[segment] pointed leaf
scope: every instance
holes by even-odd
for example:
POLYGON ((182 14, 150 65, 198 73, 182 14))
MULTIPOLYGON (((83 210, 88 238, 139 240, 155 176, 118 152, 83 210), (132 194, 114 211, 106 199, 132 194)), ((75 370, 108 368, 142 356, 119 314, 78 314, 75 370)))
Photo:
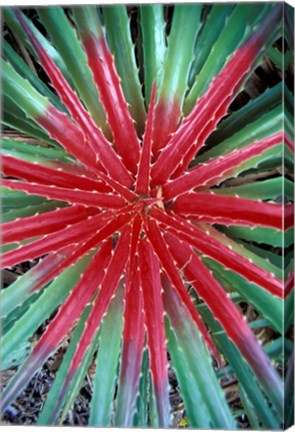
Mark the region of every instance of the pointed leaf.
POLYGON ((139 78, 135 55, 135 48, 131 38, 130 23, 125 5, 109 5, 103 8, 103 14, 108 42, 111 50, 114 56, 117 71, 122 81, 122 87, 126 100, 129 105, 130 113, 136 124, 137 131, 140 136, 142 135, 144 127, 144 121, 146 116, 139 78))
POLYGON ((230 247, 211 236, 209 231, 207 234, 196 226, 189 223, 182 218, 168 216, 162 212, 153 209, 151 213, 160 222, 164 223, 168 231, 177 235, 180 239, 185 241, 205 255, 213 259, 222 264, 227 268, 234 271, 247 279, 248 281, 256 283, 274 295, 282 298, 283 292, 282 282, 273 275, 256 265, 251 260, 236 252, 230 247))
POLYGON ((198 294, 206 303, 218 321, 220 322, 228 336, 234 343, 251 366, 260 382, 263 386, 267 394, 271 399, 278 413, 281 414, 282 406, 282 383, 280 377, 271 364, 245 320, 242 314, 231 301, 225 292, 206 267, 189 246, 180 242, 173 236, 167 234, 166 239, 171 247, 171 251, 178 264, 179 268, 182 268, 186 278, 193 286, 198 294), (207 289, 208 280, 210 283, 210 290, 207 289), (222 301, 222 308, 219 307, 222 301))
MULTIPOLYGON (((269 203, 260 201, 250 200, 234 196, 227 196, 219 194, 209 193, 198 193, 192 192, 180 196, 171 204, 171 208, 175 213, 195 217, 194 219, 202 218, 204 222, 234 225, 263 226, 267 226, 279 229, 283 229, 283 212, 284 208, 282 205, 269 203)), ((285 228, 290 228, 289 217, 285 220, 285 228)), ((289 214, 290 206, 285 206, 286 214, 289 214)))
POLYGON ((153 82, 157 83, 158 89, 161 84, 164 71, 164 61, 166 53, 165 28, 164 11, 164 6, 159 4, 147 4, 143 5, 140 5, 140 11, 141 25, 143 44, 144 70, 145 90, 145 100, 148 105, 150 101, 153 82))
POLYGON ((191 318, 170 284, 167 278, 163 277, 162 279, 164 291, 163 297, 165 308, 167 312, 170 323, 166 322, 168 341, 168 349, 172 359, 172 364, 175 369, 179 384, 184 398, 185 406, 188 417, 190 427, 206 428, 219 427, 235 428, 235 423, 213 370, 210 357, 191 318), (196 406, 201 406, 203 409, 196 409, 196 406))
POLYGON ((139 143, 134 125, 131 117, 128 108, 118 76, 115 68, 113 56, 109 50, 96 10, 91 7, 86 7, 74 9, 74 18, 86 52, 89 66, 92 72, 94 80, 99 91, 100 98, 105 110, 108 123, 111 129, 117 151, 121 155, 125 165, 132 173, 136 172, 139 155, 139 143), (108 91, 111 87, 112 91, 108 91))
POLYGON ((146 239, 139 241, 139 259, 141 275, 141 281, 143 293, 145 316, 146 322, 150 363, 153 385, 155 393, 157 411, 159 422, 159 427, 168 427, 169 423, 169 405, 168 382, 168 366, 165 342, 164 319, 164 313, 161 293, 162 291, 160 276, 160 268, 158 260, 146 239))

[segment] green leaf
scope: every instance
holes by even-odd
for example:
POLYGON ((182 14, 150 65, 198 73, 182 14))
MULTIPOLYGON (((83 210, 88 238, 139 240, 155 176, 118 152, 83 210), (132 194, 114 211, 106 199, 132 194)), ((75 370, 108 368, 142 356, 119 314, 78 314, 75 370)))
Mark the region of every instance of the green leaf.
POLYGON ((121 84, 125 95, 126 100, 129 105, 130 113, 137 126, 137 132, 142 135, 144 128, 144 124, 146 115, 144 105, 136 62, 133 43, 131 38, 129 17, 128 17, 126 7, 122 5, 115 5, 113 6, 107 6, 102 8, 105 23, 107 39, 111 50, 114 55, 116 67, 119 75, 122 80, 121 84))
POLYGON ((267 90, 255 99, 251 100, 237 111, 231 112, 230 116, 224 119, 218 127, 208 139, 208 144, 216 144, 221 142, 233 135, 247 125, 257 120, 261 117, 261 113, 267 112, 273 110, 281 104, 283 87, 281 82, 273 87, 267 90))
POLYGON ((28 195, 24 192, 18 191, 13 191, 9 189, 2 186, 1 188, 2 206, 5 211, 18 208, 27 207, 27 206, 41 204, 48 201, 42 197, 35 195, 28 195))
POLYGON ((19 366, 24 362, 28 355, 30 351, 31 347, 31 343, 26 341, 24 343, 12 352, 11 352, 9 356, 4 358, 3 356, 1 359, 1 371, 13 368, 14 367, 19 366))
POLYGON ((26 79, 35 87, 38 92, 44 96, 48 97, 51 103, 56 106, 60 110, 65 110, 63 105, 58 98, 49 88, 30 68, 18 54, 14 50, 8 43, 4 38, 3 43, 3 56, 14 68, 22 77, 26 79))
MULTIPOLYGON (((213 148, 207 151, 202 155, 197 157, 194 164, 204 162, 213 157, 224 155, 236 149, 242 148, 256 141, 261 140, 274 134, 281 131, 282 128, 283 114, 282 106, 280 105, 265 114, 261 115, 258 119, 247 125, 232 135, 216 144, 213 148)), ((220 135, 218 139, 221 139, 220 135)))
POLYGON ((45 147, 38 145, 33 145, 26 142, 16 141, 11 140, 7 139, 3 139, 1 153, 13 156, 17 158, 27 160, 33 162, 38 162, 46 166, 51 166, 51 161, 69 162, 67 163, 73 162, 72 156, 62 150, 45 147))
POLYGON ((196 37, 200 27, 200 23, 202 4, 196 4, 194 5, 175 5, 174 8, 171 31, 169 36, 167 53, 165 58, 163 78, 161 85, 159 89, 159 94, 161 99, 176 99, 181 109, 183 102, 185 93, 187 88, 189 72, 193 57, 193 50, 196 37))
POLYGON ((108 128, 106 124, 106 118, 101 104, 99 100, 98 92, 92 78, 90 70, 87 63, 86 55, 82 47, 74 28, 70 23, 61 7, 56 6, 54 7, 48 7, 38 8, 38 13, 41 20, 52 40, 67 69, 72 81, 77 89, 82 100, 90 112, 97 124, 108 134, 108 128))
POLYGON ((143 44, 144 69, 145 93, 146 106, 149 105, 153 81, 157 81, 157 89, 161 85, 164 71, 164 63, 166 52, 165 24, 164 15, 164 5, 156 4, 154 5, 140 5, 140 11, 141 25, 143 44))
POLYGON ((219 264, 208 258, 203 258, 203 262, 213 271, 214 275, 224 288, 230 291, 235 290, 247 301, 255 307, 263 316, 269 320, 276 330, 282 334, 283 329, 282 300, 273 296, 255 284, 250 283, 240 276, 233 272, 225 269, 219 264))
POLYGON ((168 349, 181 391, 184 401, 190 427, 209 428, 235 428, 235 423, 218 382, 211 364, 211 358, 192 319, 178 297, 176 291, 170 286, 169 291, 165 286, 163 300, 169 319, 166 319, 166 332, 168 340, 168 349))
POLYGON ((148 350, 146 349, 143 354, 142 366, 142 370, 139 387, 139 393, 137 403, 137 407, 134 420, 134 427, 148 427, 148 420, 147 416, 148 412, 148 387, 149 367, 148 350))
MULTIPOLYGON (((230 239, 228 236, 223 234, 217 230, 212 227, 207 226, 207 227, 203 225, 202 227, 205 231, 209 232, 212 237, 231 248, 242 256, 246 257, 258 266, 264 269, 270 273, 274 273, 279 279, 283 279, 283 274, 282 270, 260 256, 243 247, 242 244, 230 239)), ((223 226, 222 229, 223 231, 223 226)))
POLYGON ((293 242, 294 236, 294 230, 292 227, 284 232, 272 228, 264 227, 254 227, 234 226, 232 227, 223 227, 222 230, 225 234, 232 238, 236 238, 245 240, 250 241, 254 241, 255 243, 266 244, 270 245, 274 247, 286 247, 290 246, 293 242))
POLYGON ((63 423, 69 410, 70 410, 74 403, 83 384, 86 375, 93 357, 94 353, 97 348, 98 344, 98 332, 94 336, 90 346, 87 351, 78 369, 75 374, 66 394, 66 398, 65 405, 63 408, 61 416, 58 421, 60 425, 63 423))
POLYGON ((49 211, 54 210, 61 207, 65 207, 67 204, 59 201, 55 201, 51 200, 53 201, 46 201, 42 203, 35 205, 31 205, 21 208, 13 209, 6 212, 2 214, 2 223, 8 222, 16 219, 19 218, 30 216, 37 214, 45 213, 49 211))
MULTIPOLYGON (((22 133, 24 133, 31 137, 35 138, 46 143, 53 145, 55 147, 59 145, 53 141, 40 130, 36 128, 34 123, 30 119, 22 118, 23 113, 19 118, 11 114, 6 111, 3 112, 2 124, 22 133)), ((6 107, 3 108, 6 109, 6 107)))
POLYGON ((270 47, 267 51, 266 55, 274 64, 277 69, 286 71, 292 62, 292 55, 291 51, 288 51, 283 55, 281 51, 274 47, 270 47))
POLYGON ((226 187, 220 188, 212 188, 211 190, 215 193, 225 195, 237 196, 250 199, 257 200, 274 200, 279 197, 282 197, 283 191, 284 193, 284 197, 289 201, 293 201, 293 183, 289 180, 282 177, 277 177, 275 178, 249 183, 243 185, 226 187), (283 190, 283 184, 284 186, 284 191, 283 190))
POLYGON ((282 264, 282 256, 280 256, 275 253, 265 249, 265 248, 257 246, 247 242, 240 239, 236 240, 241 244, 248 249, 266 260, 269 260, 272 264, 281 269, 283 265, 282 264))
POLYGON ((25 114, 33 119, 39 116, 43 116, 44 115, 49 104, 48 98, 43 96, 35 90, 35 89, 29 82, 29 81, 20 76, 13 68, 11 65, 3 60, 2 63, 3 90, 5 94, 13 100, 15 104, 24 110, 25 114))
POLYGON ((156 404, 156 400, 151 373, 149 373, 149 415, 151 428, 159 428, 159 421, 157 408, 156 404))
POLYGON ((190 85, 194 84, 196 77, 199 73, 210 54, 219 35, 224 29, 227 24, 228 18, 235 6, 234 4, 214 4, 206 17, 202 28, 196 42, 195 47, 195 59, 190 71, 190 85))
MULTIPOLYGON (((249 8, 247 4, 238 4, 234 9, 227 21, 226 24, 218 36, 218 38, 212 46, 209 52, 205 62, 201 70, 198 74, 195 82, 186 99, 184 109, 186 114, 190 112, 197 100, 206 90, 213 79, 222 69, 225 64, 229 59, 232 53, 242 44, 246 37, 250 35, 253 30, 254 25, 259 19, 265 9, 265 5, 261 4, 256 4, 249 8)), ((211 20, 206 24, 212 26, 211 20)))
POLYGON ((5 357, 15 350, 15 347, 19 346, 33 334, 37 329, 55 310, 65 299, 78 280, 81 274, 86 267, 92 257, 90 255, 80 260, 75 266, 69 268, 65 271, 48 286, 40 296, 12 327, 3 337, 2 342, 2 356, 5 357))
POLYGON ((286 333, 294 321, 294 288, 285 300, 284 305, 284 332, 286 333))
MULTIPOLYGON (((3 301, 3 310, 1 310, 2 328, 2 335, 6 334, 13 326, 27 311, 36 300, 41 296, 43 291, 36 292, 32 293, 29 297, 25 299, 21 296, 20 301, 17 299, 15 299, 15 292, 14 295, 14 302, 15 303, 11 302, 11 308, 8 310, 7 304, 7 300, 5 297, 5 291, 9 290, 10 286, 2 292, 1 305, 3 301), (10 314, 6 314, 7 309, 10 314)), ((23 274, 20 278, 24 276, 23 274)), ((12 299, 13 301, 13 296, 12 299)))
MULTIPOLYGON (((38 58, 35 51, 30 42, 23 28, 20 24, 13 11, 13 9, 9 8, 4 8, 4 19, 8 26, 12 31, 16 39, 17 39, 23 43, 33 57, 38 61, 38 58)), ((59 53, 50 43, 46 38, 33 24, 23 13, 22 15, 23 18, 41 44, 45 49, 48 54, 52 59, 58 66, 66 77, 69 78, 68 72, 66 67, 59 53)))
POLYGON ((116 379, 117 379, 119 355, 121 350, 121 344, 123 321, 123 305, 124 287, 122 282, 117 289, 117 292, 109 307, 107 314, 102 322, 99 339, 99 347, 96 362, 96 370, 93 382, 93 391, 90 408, 90 412, 89 425, 94 426, 108 426, 112 423, 110 418, 114 395, 116 379))
POLYGON ((51 419, 52 412, 55 406, 56 401, 58 398, 62 387, 75 350, 80 338, 91 309, 91 304, 85 308, 85 309, 81 316, 77 325, 74 331, 70 342, 61 364, 58 370, 52 386, 48 394, 43 408, 38 418, 37 423, 39 425, 48 425, 51 421, 51 423, 55 422, 56 418, 59 413, 57 413, 55 418, 51 419))
POLYGON ((276 429, 280 427, 279 419, 277 419, 270 409, 261 389, 258 385, 255 377, 252 371, 243 358, 238 350, 222 330, 220 324, 215 321, 209 309, 203 304, 197 307, 200 313, 201 313, 210 329, 210 330, 214 332, 214 338, 220 350, 224 355, 228 361, 247 396, 252 404, 256 415, 263 424, 264 428, 271 429, 276 429))

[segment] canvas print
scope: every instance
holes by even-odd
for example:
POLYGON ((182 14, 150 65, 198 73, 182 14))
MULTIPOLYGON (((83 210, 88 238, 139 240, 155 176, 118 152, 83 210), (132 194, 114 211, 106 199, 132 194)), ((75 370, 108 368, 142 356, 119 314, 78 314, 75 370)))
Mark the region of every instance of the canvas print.
POLYGON ((2 47, 2 252, 3 288, 1 296, 2 340, 1 350, 2 384, 1 412, 3 424, 64 425, 160 428, 279 430, 293 425, 293 210, 294 90, 293 86, 294 10, 283 2, 253 3, 175 3, 171 4, 19 7, 3 8, 2 47))

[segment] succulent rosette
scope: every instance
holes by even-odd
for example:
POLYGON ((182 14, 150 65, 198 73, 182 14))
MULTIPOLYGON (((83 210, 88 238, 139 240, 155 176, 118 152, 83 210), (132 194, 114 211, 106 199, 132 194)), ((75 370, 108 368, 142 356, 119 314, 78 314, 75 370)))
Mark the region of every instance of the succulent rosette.
POLYGON ((285 335, 290 325, 292 304, 292 239, 293 205, 291 176, 293 143, 292 116, 292 87, 284 81, 291 65, 281 63, 283 56, 292 60, 292 40, 291 29, 292 11, 280 3, 147 5, 136 7, 117 6, 48 7, 32 10, 4 9, 7 36, 3 43, 2 69, 4 125, 21 133, 21 139, 4 138, 2 144, 3 247, 2 268, 11 269, 27 261, 35 264, 2 291, 2 369, 18 368, 3 391, 2 404, 5 412, 43 364, 67 340, 69 345, 38 419, 39 424, 61 424, 76 398, 90 364, 96 363, 88 424, 97 425, 171 427, 168 366, 174 371, 190 427, 235 429, 238 416, 246 412, 252 428, 273 429, 281 428, 287 403, 283 383, 288 370, 291 342, 285 335), (266 61, 281 79, 259 91, 246 102, 236 104, 257 71, 266 61), (221 379, 235 376, 241 408, 237 413, 227 401, 221 379), (263 345, 260 335, 264 328, 270 328, 274 341, 263 345), (255 311, 256 320, 247 319, 243 304, 255 311), (36 339, 31 338, 47 319, 46 330, 36 339))

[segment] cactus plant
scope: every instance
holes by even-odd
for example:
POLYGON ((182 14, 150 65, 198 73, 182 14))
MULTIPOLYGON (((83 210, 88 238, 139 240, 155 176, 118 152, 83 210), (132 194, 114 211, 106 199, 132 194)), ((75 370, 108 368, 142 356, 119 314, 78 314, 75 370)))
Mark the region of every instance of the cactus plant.
MULTIPOLYGON (((287 167, 292 165, 291 91, 282 80, 234 111, 233 102, 243 92, 257 67, 267 58, 282 55, 275 44, 282 39, 284 9, 280 3, 196 5, 151 5, 129 8, 121 5, 98 8, 93 6, 74 7, 69 11, 56 6, 40 8, 37 12, 4 9, 8 37, 3 43, 2 78, 3 82, 4 125, 34 138, 33 140, 4 138, 2 143, 3 245, 2 268, 13 269, 21 263, 34 261, 34 265, 2 291, 2 365, 4 369, 17 365, 17 370, 3 391, 2 408, 5 412, 34 375, 66 339, 69 345, 38 420, 39 424, 61 424, 76 398, 90 364, 95 361, 89 425, 148 426, 170 427, 168 365, 174 370, 190 427, 231 429, 236 427, 238 414, 229 405, 220 381, 231 375, 237 378, 242 412, 247 414, 252 427, 275 429, 282 427, 284 401, 283 378, 278 371, 287 369, 288 355, 281 359, 288 322, 283 323, 283 306, 292 304, 292 252, 285 257, 286 268, 282 268, 281 248, 292 243, 292 182, 280 174, 264 179, 265 174, 284 163, 287 167), (255 328, 270 327, 275 335, 276 350, 272 351, 272 344, 263 346, 255 328), (243 303, 256 310, 257 320, 248 322, 242 308, 243 303), (36 340, 31 338, 47 319, 46 329, 36 340), (280 100, 282 90, 285 94, 285 107, 280 100)), ((292 48, 285 37, 284 42, 292 55, 292 48)))

